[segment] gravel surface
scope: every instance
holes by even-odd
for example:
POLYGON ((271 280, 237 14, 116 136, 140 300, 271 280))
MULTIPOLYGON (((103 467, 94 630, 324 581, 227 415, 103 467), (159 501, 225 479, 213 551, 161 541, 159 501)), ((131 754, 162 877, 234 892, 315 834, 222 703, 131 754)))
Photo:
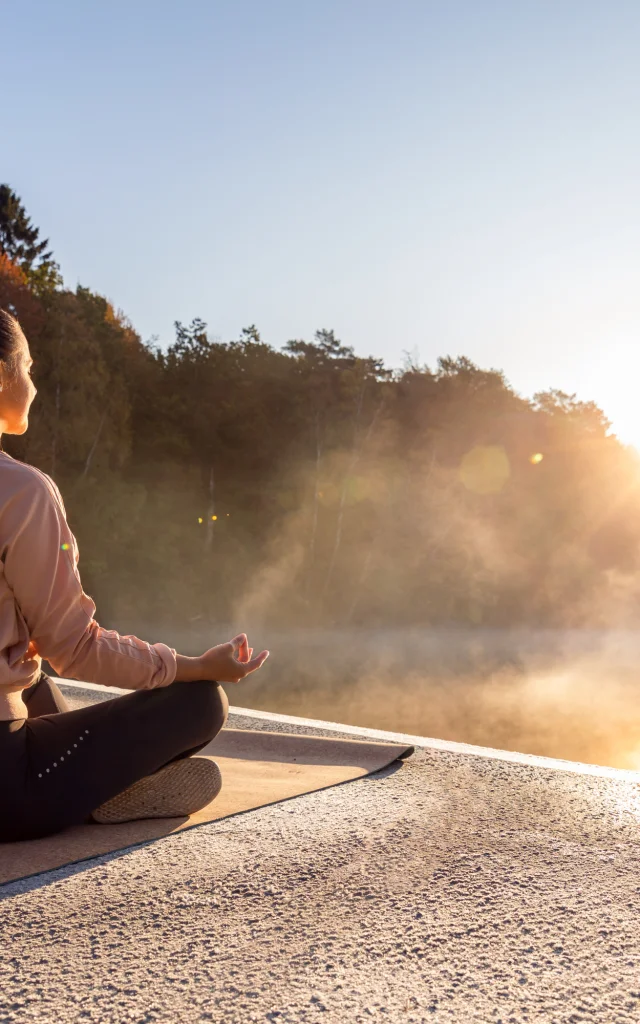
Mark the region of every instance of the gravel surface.
MULTIPOLYGON (((372 776, 211 824, 140 847, 2 887, 3 953, 0 969, 0 1022, 222 1022, 424 1022, 595 1022, 640 1021, 640 791, 635 783, 431 749, 419 749, 411 758, 372 776)), ((261 719, 234 717, 229 724, 257 728, 261 719)))

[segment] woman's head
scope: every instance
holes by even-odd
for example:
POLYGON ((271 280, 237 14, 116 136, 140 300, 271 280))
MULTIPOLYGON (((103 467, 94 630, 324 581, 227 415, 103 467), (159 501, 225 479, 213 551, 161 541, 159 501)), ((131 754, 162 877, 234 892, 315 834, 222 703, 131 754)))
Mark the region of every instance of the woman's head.
POLYGON ((0 308, 0 433, 22 434, 27 430, 29 409, 37 392, 31 377, 32 361, 27 341, 16 319, 10 314, 0 308))

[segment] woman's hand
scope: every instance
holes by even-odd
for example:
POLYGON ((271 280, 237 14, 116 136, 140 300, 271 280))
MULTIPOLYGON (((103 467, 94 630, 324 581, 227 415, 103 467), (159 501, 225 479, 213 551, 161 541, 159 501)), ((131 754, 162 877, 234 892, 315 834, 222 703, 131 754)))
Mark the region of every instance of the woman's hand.
POLYGON ((38 652, 36 646, 30 639, 27 651, 23 657, 22 664, 31 671, 34 672, 40 667, 40 662, 37 660, 38 656, 38 652))
POLYGON ((263 651, 253 659, 253 648, 248 646, 247 634, 241 633, 228 642, 211 648, 198 658, 188 658, 177 654, 178 669, 175 680, 211 679, 219 682, 238 683, 248 675, 260 668, 269 655, 269 651, 263 651))

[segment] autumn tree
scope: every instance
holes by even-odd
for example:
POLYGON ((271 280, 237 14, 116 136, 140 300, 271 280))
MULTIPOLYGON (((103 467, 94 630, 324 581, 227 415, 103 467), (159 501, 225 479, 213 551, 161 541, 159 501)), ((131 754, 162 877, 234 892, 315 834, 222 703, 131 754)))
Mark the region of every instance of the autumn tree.
POLYGON ((22 269, 35 290, 41 292, 54 289, 61 284, 59 269, 53 258, 48 239, 41 239, 39 229, 33 225, 19 197, 7 184, 0 184, 0 252, 22 269))

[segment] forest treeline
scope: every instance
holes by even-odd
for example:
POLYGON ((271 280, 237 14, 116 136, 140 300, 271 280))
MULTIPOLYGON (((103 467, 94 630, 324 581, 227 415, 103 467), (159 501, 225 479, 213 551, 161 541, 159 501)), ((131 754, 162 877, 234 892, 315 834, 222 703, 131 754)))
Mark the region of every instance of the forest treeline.
POLYGON ((442 357, 432 369, 408 360, 403 370, 391 371, 378 359, 358 356, 329 330, 319 330, 312 341, 289 340, 280 350, 263 341, 255 325, 226 343, 212 339, 201 319, 175 326, 175 339, 163 346, 143 342, 131 323, 99 294, 85 287, 65 288, 51 251, 11 188, 0 185, 0 305, 18 316, 32 349, 37 396, 26 436, 2 438, 5 450, 51 474, 59 484, 80 549, 82 578, 103 622, 205 623, 215 621, 301 626, 481 624, 487 626, 611 625, 634 618, 639 604, 640 476, 636 453, 618 442, 599 407, 552 389, 526 401, 511 388, 500 371, 480 368, 467 359, 442 357))

